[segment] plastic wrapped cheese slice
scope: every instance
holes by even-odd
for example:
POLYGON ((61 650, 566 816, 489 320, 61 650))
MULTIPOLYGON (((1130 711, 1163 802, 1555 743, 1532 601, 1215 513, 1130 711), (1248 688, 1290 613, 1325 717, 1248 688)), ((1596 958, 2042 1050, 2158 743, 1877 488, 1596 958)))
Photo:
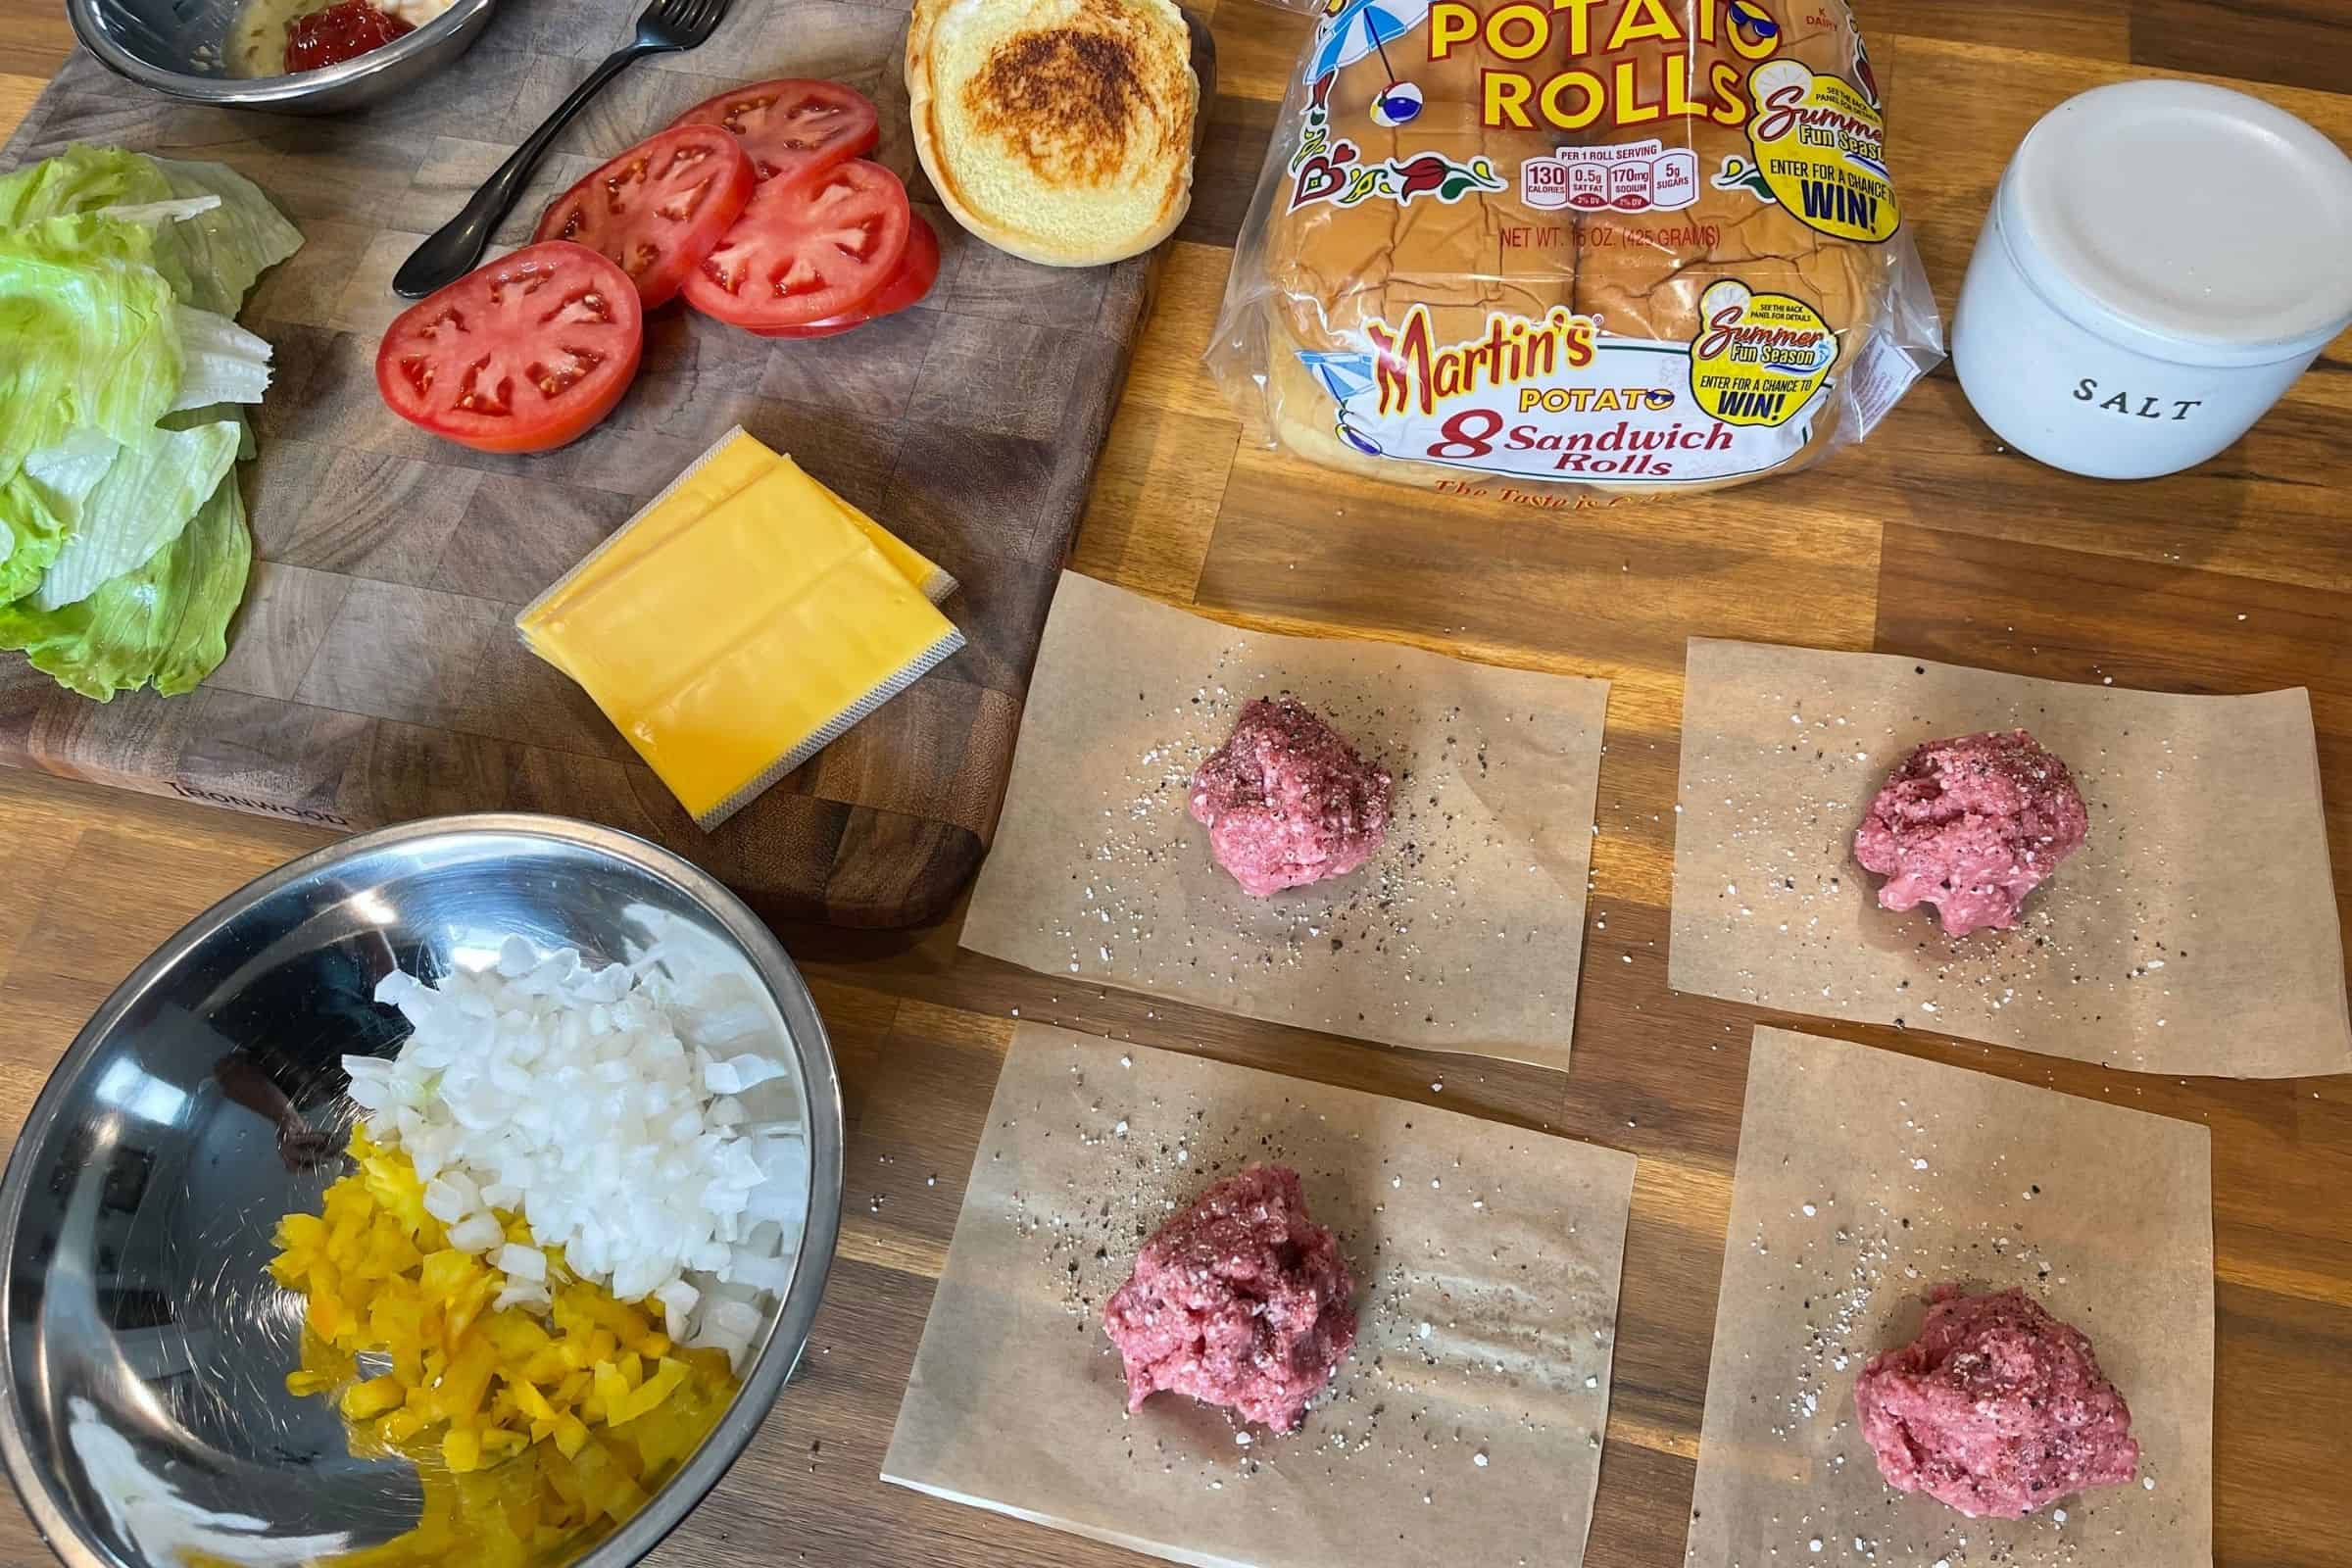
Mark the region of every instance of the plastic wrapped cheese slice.
POLYGON ((927 595, 953 589, 953 579, 790 463, 736 431, 522 612, 515 623, 529 648, 579 683, 700 824, 711 829, 956 650, 964 639, 927 595))
MULTIPOLYGON (((525 612, 526 616, 558 602, 563 593, 602 558, 626 557, 705 515, 713 507, 789 461, 737 425, 726 433, 574 569, 545 592, 525 612)), ((934 604, 942 604, 961 586, 952 574, 884 528, 869 515, 820 485, 824 498, 866 536, 884 558, 934 604)))

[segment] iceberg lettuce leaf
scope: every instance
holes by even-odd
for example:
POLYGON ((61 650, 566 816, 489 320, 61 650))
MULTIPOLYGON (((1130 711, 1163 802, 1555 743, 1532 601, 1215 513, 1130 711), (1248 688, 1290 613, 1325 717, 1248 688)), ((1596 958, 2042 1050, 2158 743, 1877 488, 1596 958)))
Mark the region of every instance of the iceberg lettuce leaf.
POLYGON ((262 402, 270 378, 272 348, 268 341, 218 313, 181 306, 175 313, 182 365, 182 381, 172 408, 173 412, 222 403, 258 404, 262 402))
POLYGON ((21 227, 52 218, 172 200, 177 194, 203 194, 199 192, 175 193, 156 160, 122 149, 97 147, 75 143, 54 156, 0 177, 0 227, 21 227))
POLYGON ((249 179, 220 164, 150 158, 174 199, 218 196, 220 205, 161 227, 156 241, 157 263, 186 305, 234 318, 247 294, 265 270, 293 255, 303 244, 302 235, 249 179))
POLYGON ((33 664, 70 689, 100 702, 149 683, 166 697, 189 692, 225 658, 227 627, 244 593, 251 563, 251 542, 234 472, 230 472, 172 543, 137 570, 108 580, 86 600, 53 611, 38 611, 22 603, 0 607, 0 648, 24 650, 33 664))
POLYGON ((22 472, 0 486, 0 607, 33 590, 61 549, 70 525, 49 504, 40 487, 22 472))
POLYGON ((91 427, 122 445, 136 445, 177 399, 181 378, 180 330, 172 286, 147 261, 150 240, 142 228, 93 216, 52 218, 0 232, 0 481, 14 476, 27 454, 58 444, 75 427, 91 427))
POLYGON ((0 228, 22 227, 50 218, 99 213, 152 228, 155 265, 185 304, 233 318, 261 273, 301 248, 302 235, 249 179, 220 164, 156 158, 120 149, 74 144, 56 156, 0 178, 0 228))
POLYGON ((137 569, 175 539, 194 514, 216 491, 234 463, 242 435, 241 421, 225 419, 182 431, 158 430, 142 446, 118 449, 111 465, 83 500, 71 534, 30 599, 33 610, 55 610, 87 598, 106 580, 137 569))

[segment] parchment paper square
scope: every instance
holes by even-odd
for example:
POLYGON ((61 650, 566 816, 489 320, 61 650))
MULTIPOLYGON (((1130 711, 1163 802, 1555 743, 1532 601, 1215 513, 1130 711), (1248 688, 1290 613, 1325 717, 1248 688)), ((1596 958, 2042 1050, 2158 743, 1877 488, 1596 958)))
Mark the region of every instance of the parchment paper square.
POLYGON ((2309 695, 2300 689, 2238 697, 2180 696, 2049 681, 1898 658, 1695 639, 1689 645, 1668 979, 1675 989, 1801 1013, 1895 1024, 2139 1071, 2258 1078, 2352 1071, 2352 1036, 2309 695), (2071 766, 2089 810, 2088 841, 2030 897, 2020 928, 1946 939, 1927 906, 1898 915, 1877 907, 1879 881, 1853 860, 1852 836, 1876 791, 1918 744, 1939 738, 2023 726, 2071 766))
POLYGON ((1584 1556, 1606 1419, 1618 1285, 1635 1159, 1627 1154, 1351 1091, 1023 1023, 1010 1049, 883 1470, 886 1480, 1188 1564, 1259 1568, 1426 1568, 1439 1561, 1573 1568, 1584 1556), (1359 1337, 1351 1356, 1294 1435, 1237 1431, 1223 1411, 1164 1393, 1128 1417, 1121 1362, 1101 1328, 1102 1304, 1125 1278, 1144 1238, 1207 1185, 1256 1159, 1298 1169, 1311 1214, 1334 1229, 1358 1277, 1359 1337))
POLYGON ((1397 645, 1244 632, 1066 571, 1048 620, 998 832, 970 904, 961 944, 1043 972, 1082 977, 1253 1017, 1401 1046, 1490 1056, 1565 1069, 1569 1063, 1607 683, 1478 664, 1397 645), (1211 861, 1205 831, 1188 815, 1189 784, 1198 763, 1227 738, 1245 702, 1288 691, 1396 776, 1395 813, 1386 849, 1356 874, 1257 901, 1211 861))
POLYGON ((2206 1568, 2210 1565, 2214 1321, 2210 1136, 2206 1128, 1850 1044, 1759 1027, 1751 1058, 1702 1429, 1687 1568, 2206 1568), (1851 1388, 1870 1355, 1917 1338, 1929 1289, 1945 1282, 1984 1291, 2019 1287, 2089 1337, 2102 1369, 2125 1396, 2142 1450, 2141 1484, 2087 1493, 2019 1521, 1969 1519, 1934 1500, 1886 1488, 1855 1421, 1851 1388))

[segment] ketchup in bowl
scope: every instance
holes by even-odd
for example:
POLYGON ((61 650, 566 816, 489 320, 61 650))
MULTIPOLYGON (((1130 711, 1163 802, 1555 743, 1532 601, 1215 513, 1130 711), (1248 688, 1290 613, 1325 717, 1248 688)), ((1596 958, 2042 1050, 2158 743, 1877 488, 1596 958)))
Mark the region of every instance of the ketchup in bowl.
POLYGON ((377 8, 370 0, 339 0, 323 9, 299 16, 287 24, 283 69, 289 74, 314 71, 354 59, 414 30, 412 24, 377 8))

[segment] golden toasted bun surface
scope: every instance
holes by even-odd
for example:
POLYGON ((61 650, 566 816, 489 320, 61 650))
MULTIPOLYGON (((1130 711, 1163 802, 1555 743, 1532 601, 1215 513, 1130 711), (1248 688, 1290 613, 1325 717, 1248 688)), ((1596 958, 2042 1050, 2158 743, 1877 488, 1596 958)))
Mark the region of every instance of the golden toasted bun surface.
POLYGON ((1127 164, 1133 142, 1146 142, 1149 157, 1182 156, 1187 150, 1181 127, 1157 113, 1158 106, 1181 95, 1170 82, 1147 85, 1147 76, 1169 70, 1165 57, 1139 49, 1114 5, 1090 8, 1113 14, 1113 24, 1061 25, 1018 33, 993 48, 982 71, 962 85, 963 104, 974 124, 1004 142, 1044 179, 1065 185, 1102 185, 1114 178, 1127 164))
POLYGON ((1172 231, 1188 207, 1199 86, 1190 65, 1190 35, 1181 13, 1169 0, 921 0, 909 28, 906 71, 917 154, 953 216, 981 238, 1017 255, 1055 265, 1092 265, 1138 253, 1172 231))

